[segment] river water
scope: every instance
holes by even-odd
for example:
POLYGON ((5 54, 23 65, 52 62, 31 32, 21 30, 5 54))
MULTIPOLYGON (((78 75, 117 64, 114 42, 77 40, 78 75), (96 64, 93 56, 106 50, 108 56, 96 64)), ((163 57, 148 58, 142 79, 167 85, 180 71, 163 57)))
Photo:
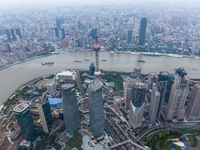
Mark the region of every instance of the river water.
MULTIPOLYGON (((36 59, 19 64, 10 67, 2 70, 0 70, 0 104, 9 97, 12 93, 14 91, 20 86, 25 83, 37 77, 38 77, 56 72, 65 70, 70 67, 75 68, 82 68, 89 69, 90 62, 95 60, 94 55, 94 51, 90 52, 71 52, 61 51, 60 54, 36 59), (54 62, 54 66, 42 66, 41 63, 44 62, 54 62), (82 61, 81 64, 73 61, 78 60, 82 61), (89 59, 90 61, 84 61, 84 59, 89 59)), ((123 54, 104 52, 100 52, 99 57, 100 55, 100 69, 106 70, 119 71, 131 72, 137 66, 141 67, 143 73, 153 72, 168 71, 172 74, 176 68, 180 67, 184 67, 188 74, 192 78, 200 78, 200 59, 190 58, 178 58, 163 56, 159 57, 151 56, 137 55, 127 54, 123 54), (137 62, 140 58, 140 60, 145 60, 145 63, 137 62), (101 61, 101 59, 107 60, 107 62, 101 61), (193 68, 197 68, 199 70, 193 70, 193 68), (166 66, 171 64, 171 67, 166 66)))

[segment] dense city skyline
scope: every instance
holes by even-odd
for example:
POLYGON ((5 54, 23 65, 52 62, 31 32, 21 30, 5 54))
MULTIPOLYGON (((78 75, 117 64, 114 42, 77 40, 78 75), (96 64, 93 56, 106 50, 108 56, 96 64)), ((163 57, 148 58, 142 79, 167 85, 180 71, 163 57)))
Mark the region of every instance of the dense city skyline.
POLYGON ((200 8, 195 1, 165 0, 161 2, 157 0, 137 0, 133 2, 129 0, 113 0, 109 1, 75 0, 70 2, 62 0, 55 1, 51 0, 37 1, 22 0, 16 1, 9 0, 4 2, 5 6, 0 13, 0 78, 3 74, 2 86, 0 89, 3 96, 0 100, 4 101, 0 106, 0 122, 2 126, 1 130, 6 132, 0 133, 0 141, 7 141, 0 144, 0 149, 8 148, 16 150, 41 150, 45 149, 68 150, 72 149, 79 150, 97 149, 116 150, 148 150, 183 149, 187 150, 191 147, 200 148, 200 122, 199 104, 200 96, 199 62, 200 58, 200 8), (190 78, 189 73, 195 74, 198 78, 190 78), (3 100, 7 92, 10 96, 5 101, 3 100), (26 65, 30 62, 35 62, 35 64, 26 65), (177 140, 170 141, 173 137, 177 140))

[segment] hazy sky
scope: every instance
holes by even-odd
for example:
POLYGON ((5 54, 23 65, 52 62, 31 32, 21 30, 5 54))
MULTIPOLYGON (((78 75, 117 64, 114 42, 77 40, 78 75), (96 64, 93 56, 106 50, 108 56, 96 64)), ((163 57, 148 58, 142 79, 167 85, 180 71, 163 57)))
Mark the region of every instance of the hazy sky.
POLYGON ((194 3, 192 4, 200 3, 200 0, 0 0, 0 4, 2 5, 3 4, 9 5, 8 4, 14 5, 12 4, 21 4, 42 3, 50 4, 54 3, 77 4, 94 4, 98 3, 103 4, 107 4, 105 3, 111 4, 128 3, 146 3, 150 2, 150 3, 154 2, 158 2, 160 3, 165 2, 174 4, 175 2, 184 3, 194 3))

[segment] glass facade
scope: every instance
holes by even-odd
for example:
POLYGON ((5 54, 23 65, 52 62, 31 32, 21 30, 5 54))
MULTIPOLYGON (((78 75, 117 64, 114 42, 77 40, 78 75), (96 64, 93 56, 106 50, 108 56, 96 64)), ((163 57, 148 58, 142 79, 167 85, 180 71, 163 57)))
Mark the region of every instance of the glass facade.
POLYGON ((140 28, 139 39, 139 45, 144 45, 145 40, 146 28, 147 22, 147 18, 143 17, 141 20, 140 28))
MULTIPOLYGON (((15 111, 15 110, 14 108, 14 113, 18 123, 20 127, 21 131, 22 134, 24 139, 31 142, 34 142, 37 137, 37 133, 33 122, 29 107, 28 108, 28 104, 27 107, 20 112, 19 111, 15 111)), ((20 105, 22 104, 20 104, 15 107, 18 107, 20 105)))
POLYGON ((64 84, 62 85, 63 103, 63 112, 65 125, 69 134, 74 135, 75 132, 80 128, 81 124, 80 114, 79 111, 77 101, 75 89, 73 84, 64 84))
POLYGON ((42 106, 45 118, 48 129, 53 123, 53 120, 50 108, 49 102, 48 101, 44 103, 43 102, 42 106))
POLYGON ((141 87, 143 86, 133 85, 132 87, 131 98, 132 104, 136 107, 141 107, 145 100, 146 88, 145 86, 141 87))
POLYGON ((103 107, 102 92, 101 83, 97 81, 94 81, 95 79, 91 82, 88 89, 89 101, 89 105, 90 123, 90 127, 93 134, 95 138, 102 136, 104 133, 104 116, 103 107))
POLYGON ((91 77, 92 76, 94 76, 95 68, 94 63, 92 61, 89 67, 91 77))

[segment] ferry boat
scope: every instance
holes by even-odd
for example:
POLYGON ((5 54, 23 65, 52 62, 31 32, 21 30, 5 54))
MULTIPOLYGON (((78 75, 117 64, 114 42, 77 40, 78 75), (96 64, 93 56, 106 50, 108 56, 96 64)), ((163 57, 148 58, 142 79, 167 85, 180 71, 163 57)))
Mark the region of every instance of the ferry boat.
POLYGON ((82 62, 77 60, 76 60, 73 62, 82 62))
POLYGON ((52 54, 61 54, 57 51, 53 51, 55 52, 52 52, 52 54))
POLYGON ((44 63, 41 63, 41 65, 53 65, 55 63, 53 62, 48 62, 44 63))
POLYGON ((144 53, 143 54, 143 55, 152 56, 161 56, 161 54, 152 52, 146 52, 144 53))
POLYGON ((103 61, 108 61, 106 60, 100 60, 103 61))
POLYGON ((137 60, 137 62, 141 62, 145 63, 145 61, 143 60, 137 60))
POLYGON ((84 61, 89 61, 89 59, 84 59, 84 61))

